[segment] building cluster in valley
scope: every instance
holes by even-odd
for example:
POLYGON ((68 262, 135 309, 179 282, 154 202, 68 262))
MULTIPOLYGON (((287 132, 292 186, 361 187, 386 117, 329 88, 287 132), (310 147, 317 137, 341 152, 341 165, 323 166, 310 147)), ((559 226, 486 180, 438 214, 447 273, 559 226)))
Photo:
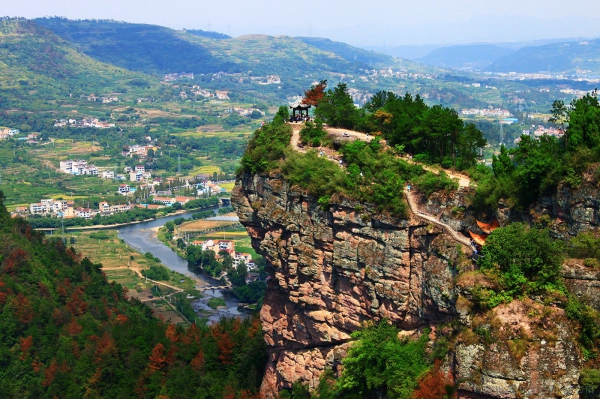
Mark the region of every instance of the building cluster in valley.
MULTIPOLYGON (((153 177, 151 172, 146 170, 145 165, 137 165, 133 167, 125 166, 123 169, 123 174, 117 174, 114 169, 108 168, 100 169, 84 160, 66 160, 60 162, 58 171, 67 174, 78 176, 96 176, 105 179, 124 181, 128 181, 132 183, 137 183, 137 187, 126 183, 120 184, 117 189, 117 193, 124 196, 128 196, 134 193, 139 189, 146 189, 149 195, 157 195, 159 199, 158 202, 169 202, 164 205, 171 205, 177 202, 182 202, 172 198, 162 201, 163 195, 171 196, 174 190, 186 190, 195 192, 199 196, 207 196, 219 194, 226 191, 215 182, 211 181, 209 175, 201 174, 197 175, 193 184, 188 178, 182 181, 175 178, 167 178, 163 181, 160 177, 153 177), (161 185, 170 187, 168 190, 160 190, 161 185)), ((181 205, 185 205, 184 201, 181 205)))
POLYGON ((59 171, 63 173, 74 175, 87 175, 98 176, 99 172, 97 167, 95 165, 89 164, 84 160, 66 160, 64 161, 60 161, 59 166, 59 171))
MULTIPOLYGON (((198 182, 192 185, 187 179, 181 186, 175 186, 178 179, 172 178, 166 179, 168 184, 173 184, 172 188, 162 191, 157 189, 163 182, 160 177, 136 187, 125 184, 121 184, 118 189, 118 193, 128 197, 137 190, 143 188, 148 190, 149 196, 144 204, 132 204, 127 198, 126 203, 112 205, 105 201, 100 202, 97 209, 82 207, 75 207, 74 201, 49 199, 42 199, 38 202, 23 206, 17 207, 12 216, 22 216, 39 215, 47 217, 55 217, 72 218, 79 217, 87 219, 93 218, 98 214, 102 216, 109 216, 121 212, 125 212, 135 208, 159 209, 176 204, 183 206, 189 202, 205 196, 215 195, 225 192, 218 184, 209 180, 203 175, 197 178, 198 182), (197 196, 181 196, 173 195, 174 190, 194 189, 197 196)), ((86 168, 85 161, 70 161, 72 169, 81 167, 86 168)))
POLYGON ((114 123, 100 121, 96 118, 84 118, 79 120, 75 119, 60 119, 55 121, 54 127, 63 127, 86 128, 90 128, 105 129, 115 127, 114 123))
MULTIPOLYGON (((530 129, 526 129, 522 131, 522 135, 530 136, 536 139, 538 139, 543 136, 552 136, 558 138, 563 138, 564 132, 562 129, 553 127, 545 127, 541 125, 536 126, 532 125, 530 129)), ((519 137, 514 140, 515 145, 521 141, 521 137, 519 137)))
POLYGON ((256 266, 252 259, 252 255, 248 253, 235 252, 235 242, 230 240, 214 240, 210 239, 205 241, 194 241, 189 244, 192 245, 202 247, 202 251, 213 251, 217 260, 221 260, 221 256, 220 253, 225 252, 231 256, 234 266, 236 266, 243 261, 249 269, 247 270, 252 270, 256 268, 256 266))
MULTIPOLYGON (((144 159, 148 157, 148 153, 151 149, 154 153, 161 148, 153 144, 143 145, 139 145, 135 144, 137 145, 132 145, 127 147, 122 151, 121 155, 125 157, 131 157, 136 156, 140 159, 144 159)), ((150 136, 146 136, 145 139, 151 142, 152 140, 150 136)))
POLYGON ((102 216, 109 216, 114 214, 131 210, 134 206, 130 204, 120 204, 110 205, 105 202, 100 203, 99 208, 95 209, 87 207, 75 207, 75 202, 71 200, 57 199, 41 199, 40 202, 32 203, 27 206, 20 206, 15 209, 12 216, 21 216, 38 215, 46 217, 61 217, 67 219, 78 217, 88 219, 92 218, 99 214, 102 216))
POLYGON ((511 112, 505 109, 497 108, 485 108, 481 109, 473 108, 467 109, 461 109, 460 115, 465 116, 469 116, 495 118, 506 118, 512 116, 511 112))
POLYGON ((17 135, 21 132, 17 129, 3 128, 0 128, 0 140, 4 140, 15 136, 16 135, 17 135))
POLYGON ((100 102, 104 104, 107 104, 119 101, 118 97, 114 96, 109 97, 97 96, 94 94, 92 94, 86 97, 88 101, 93 102, 100 102))

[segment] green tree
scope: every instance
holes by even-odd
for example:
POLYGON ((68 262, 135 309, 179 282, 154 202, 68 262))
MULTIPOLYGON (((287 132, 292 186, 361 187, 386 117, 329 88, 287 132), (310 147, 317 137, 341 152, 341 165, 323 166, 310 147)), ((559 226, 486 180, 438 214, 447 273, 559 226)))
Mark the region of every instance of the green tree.
POLYGON ((416 341, 398 338, 398 329, 387 323, 387 320, 383 320, 377 324, 353 333, 352 337, 357 340, 352 346, 343 362, 344 367, 343 372, 336 384, 342 396, 350 394, 357 394, 361 397, 394 398, 409 399, 417 385, 417 380, 429 367, 429 362, 425 354, 425 348, 428 342, 428 337, 425 333, 416 341))
POLYGON ((478 263, 482 270, 497 272, 499 277, 498 282, 502 290, 511 296, 529 292, 537 292, 547 290, 560 290, 562 286, 559 275, 563 257, 563 247, 562 243, 550 237, 547 230, 528 228, 524 223, 513 223, 505 227, 496 229, 487 239, 478 263))
POLYGON ((509 156, 508 151, 504 145, 501 145, 500 152, 499 156, 493 155, 492 158, 492 166, 495 176, 499 177, 506 176, 510 176, 515 168, 513 162, 509 156))
POLYGON ((359 118, 359 112, 347 90, 347 84, 340 82, 335 88, 327 91, 321 100, 314 114, 319 117, 326 123, 332 126, 351 129, 354 128, 359 118))
MULTIPOLYGON (((588 93, 583 97, 572 102, 570 111, 568 113, 568 121, 569 125, 566 134, 566 139, 568 144, 568 148, 575 148, 579 146, 585 146, 589 148, 594 148, 600 145, 600 105, 597 92, 595 90, 592 94, 588 93)), ((555 120, 562 121, 562 111, 560 107, 556 110, 553 110, 553 116, 555 120), (560 116, 554 117, 555 111, 560 116)))
POLYGON ((483 136, 483 133, 473 124, 466 124, 458 140, 457 148, 459 156, 460 166, 461 169, 466 169, 474 166, 479 158, 479 149, 480 149, 486 146, 487 142, 483 136))

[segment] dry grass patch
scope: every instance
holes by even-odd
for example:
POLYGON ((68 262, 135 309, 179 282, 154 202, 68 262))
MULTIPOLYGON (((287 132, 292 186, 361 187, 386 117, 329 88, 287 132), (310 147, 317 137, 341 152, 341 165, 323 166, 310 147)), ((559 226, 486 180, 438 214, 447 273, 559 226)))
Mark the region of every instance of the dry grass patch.
POLYGON ((219 227, 226 226, 232 223, 231 221, 226 221, 204 220, 198 220, 190 222, 186 222, 176 228, 181 232, 191 232, 217 228, 219 227))

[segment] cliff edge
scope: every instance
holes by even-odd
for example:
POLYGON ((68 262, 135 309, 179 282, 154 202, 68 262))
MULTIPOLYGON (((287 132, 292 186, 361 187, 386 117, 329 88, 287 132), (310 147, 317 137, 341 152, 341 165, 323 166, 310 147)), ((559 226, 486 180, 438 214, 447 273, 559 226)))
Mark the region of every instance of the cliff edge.
MULTIPOLYGON (((471 261, 467 255, 470 249, 458 242, 437 225, 411 212, 408 219, 400 219, 377 212, 372 206, 333 195, 327 208, 320 206, 314 198, 290 184, 279 174, 244 174, 238 178, 232 194, 232 203, 252 239, 254 249, 265 257, 269 266, 268 287, 261 312, 264 336, 268 346, 269 358, 262 389, 265 397, 276 397, 276 392, 300 381, 314 388, 326 367, 337 373, 350 344, 350 334, 366 321, 387 318, 410 335, 425 327, 432 327, 432 335, 447 339, 451 347, 445 365, 460 383, 459 398, 485 398, 550 397, 579 398, 578 387, 580 356, 569 323, 562 309, 527 300, 517 300, 486 312, 474 311, 472 287, 483 282, 470 280, 471 261)), ((442 217, 446 223, 463 229, 466 222, 450 220, 447 209, 442 217)), ((461 212, 466 208, 458 195, 448 202, 461 212)), ((427 203, 427 209, 439 208, 440 204, 427 203)))

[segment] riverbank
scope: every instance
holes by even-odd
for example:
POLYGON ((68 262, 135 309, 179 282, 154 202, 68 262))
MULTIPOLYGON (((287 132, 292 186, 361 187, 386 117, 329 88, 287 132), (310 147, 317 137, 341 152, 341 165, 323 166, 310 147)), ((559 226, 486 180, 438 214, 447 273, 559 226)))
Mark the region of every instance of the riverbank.
MULTIPOLYGON (((184 209, 169 213, 162 216, 153 218, 149 218, 144 220, 118 224, 104 225, 82 226, 75 226, 65 227, 65 232, 72 231, 97 230, 112 229, 116 229, 127 226, 135 225, 162 219, 167 218, 173 216, 177 216, 195 212, 200 210, 219 209, 220 206, 211 206, 213 207, 193 208, 195 209, 184 210, 184 209)), ((63 229, 59 227, 55 228, 36 228, 33 230, 48 232, 60 231, 63 229)))
MULTIPOLYGON (((194 281, 197 287, 202 293, 202 299, 186 298, 201 319, 205 319, 208 322, 217 322, 223 317, 247 317, 252 312, 238 308, 241 302, 228 290, 219 288, 205 289, 209 287, 218 287, 222 285, 219 281, 203 273, 190 270, 187 261, 158 239, 158 229, 167 222, 182 216, 172 215, 167 218, 160 219, 134 225, 126 226, 117 229, 118 235, 129 247, 141 253, 149 252, 168 268, 184 275, 194 281), (226 302, 226 308, 211 309, 207 303, 212 297, 221 298, 226 302)), ((191 218, 191 213, 187 213, 184 217, 191 218)))

